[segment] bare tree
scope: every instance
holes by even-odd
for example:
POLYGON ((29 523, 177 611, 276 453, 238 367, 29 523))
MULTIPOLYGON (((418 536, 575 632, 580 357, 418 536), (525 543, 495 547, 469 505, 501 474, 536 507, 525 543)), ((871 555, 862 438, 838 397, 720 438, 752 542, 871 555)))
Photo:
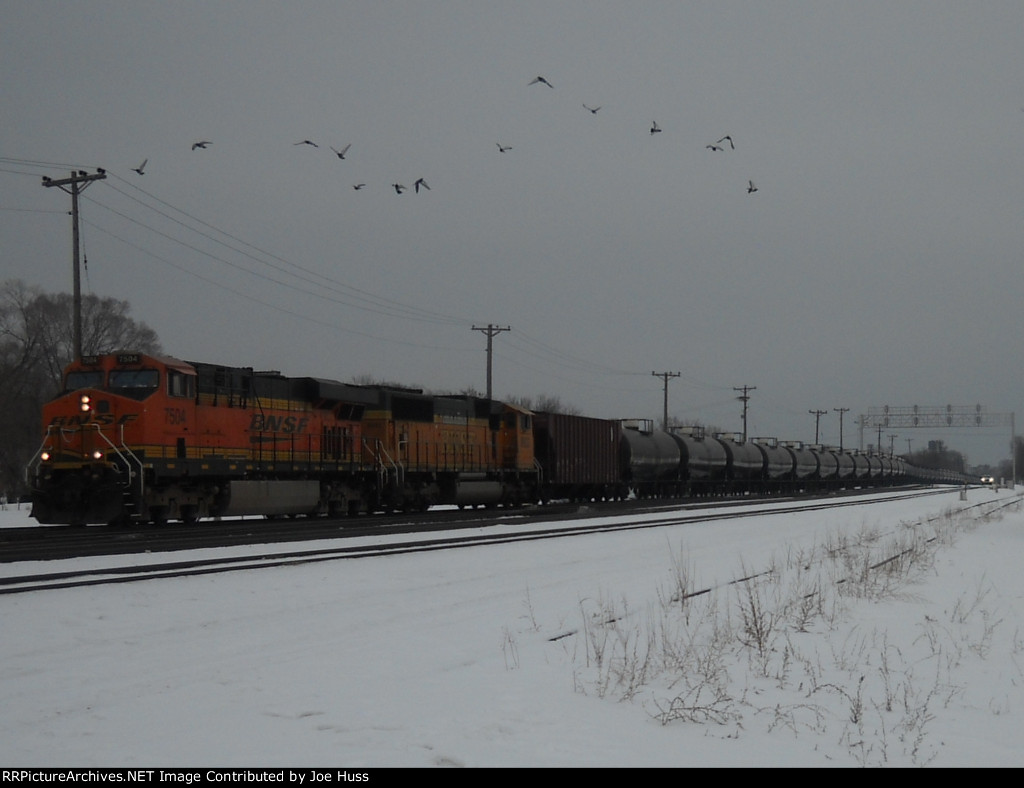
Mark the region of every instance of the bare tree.
MULTIPOLYGON (((0 412, 4 413, 7 426, 0 444, 0 489, 13 496, 23 483, 23 469, 40 442, 40 417, 43 403, 59 392, 63 368, 73 359, 73 301, 69 294, 48 294, 19 280, 10 280, 0 284, 0 412)), ((137 322, 129 316, 130 304, 126 301, 87 295, 82 300, 83 354, 100 354, 122 349, 146 353, 160 353, 161 349, 156 333, 143 323, 137 322)))
MULTIPOLYGON (((105 354, 124 349, 146 353, 160 353, 160 345, 156 333, 144 323, 138 323, 129 316, 130 306, 129 301, 85 295, 82 300, 82 352, 87 355, 105 354)), ((71 296, 63 293, 53 295, 40 293, 28 303, 23 320, 26 335, 36 339, 40 359, 55 389, 59 388, 63 369, 74 357, 73 328, 73 302, 71 296)))
POLYGON ((581 411, 574 406, 564 404, 557 395, 544 394, 534 398, 527 396, 512 396, 506 397, 506 401, 528 410, 536 412, 555 413, 570 415, 581 415, 581 411))

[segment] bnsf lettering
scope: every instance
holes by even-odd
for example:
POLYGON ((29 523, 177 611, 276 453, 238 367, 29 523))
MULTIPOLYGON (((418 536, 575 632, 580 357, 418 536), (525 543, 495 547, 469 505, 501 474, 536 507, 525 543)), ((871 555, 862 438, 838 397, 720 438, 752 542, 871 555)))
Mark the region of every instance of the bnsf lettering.
POLYGON ((283 416, 252 414, 249 430, 255 432, 302 433, 306 431, 309 421, 309 417, 283 416))
POLYGON ((179 425, 186 424, 187 420, 186 412, 184 408, 178 408, 166 407, 165 410, 167 424, 174 425, 179 425))
POLYGON ((92 412, 87 414, 68 416, 56 416, 50 421, 50 426, 59 427, 79 427, 87 425, 97 425, 101 426, 122 425, 137 419, 139 414, 126 414, 118 418, 111 414, 99 414, 92 412))

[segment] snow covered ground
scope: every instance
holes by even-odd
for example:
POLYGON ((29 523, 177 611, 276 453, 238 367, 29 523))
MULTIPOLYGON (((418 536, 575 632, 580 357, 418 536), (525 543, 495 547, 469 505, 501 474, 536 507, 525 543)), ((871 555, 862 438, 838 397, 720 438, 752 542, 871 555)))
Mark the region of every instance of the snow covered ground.
MULTIPOLYGON (((71 589, 0 595, 0 764, 5 767, 114 766, 474 767, 1017 766, 1024 765, 1024 518, 1018 492, 974 488, 921 499, 839 509, 569 538, 71 589)), ((47 563, 46 571, 131 561, 121 557, 47 563)), ((0 564, 0 577, 27 574, 39 564, 0 564)), ((7 507, 0 524, 27 522, 27 511, 7 507)))

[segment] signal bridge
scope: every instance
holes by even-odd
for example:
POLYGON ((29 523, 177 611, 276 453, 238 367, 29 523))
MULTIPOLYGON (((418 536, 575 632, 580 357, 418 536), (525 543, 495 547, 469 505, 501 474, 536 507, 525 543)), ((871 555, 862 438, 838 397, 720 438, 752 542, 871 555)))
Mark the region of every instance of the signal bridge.
POLYGON ((869 408, 867 413, 859 417, 863 440, 863 428, 911 429, 916 428, 927 428, 932 429, 974 427, 980 428, 991 427, 1009 427, 1011 454, 1013 465, 1013 476, 1016 480, 1015 421, 1015 413, 996 413, 987 411, 980 404, 973 406, 921 406, 917 405, 900 407, 886 406, 869 408))
POLYGON ((969 406, 956 406, 950 405, 934 407, 922 406, 893 407, 888 405, 880 408, 869 408, 868 413, 860 417, 862 426, 867 427, 879 427, 899 429, 921 427, 930 428, 983 427, 1014 426, 1014 413, 992 413, 985 410, 981 405, 969 406))

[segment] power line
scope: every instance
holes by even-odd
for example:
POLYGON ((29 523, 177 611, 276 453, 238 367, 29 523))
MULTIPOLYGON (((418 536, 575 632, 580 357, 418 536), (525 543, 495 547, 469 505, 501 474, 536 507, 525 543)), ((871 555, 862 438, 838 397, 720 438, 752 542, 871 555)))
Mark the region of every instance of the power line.
MULTIPOLYGON (((350 300, 344 303, 371 311, 385 310, 387 315, 409 319, 452 324, 461 324, 467 321, 405 304, 372 294, 318 273, 254 246, 182 211, 138 188, 138 190, 160 203, 196 222, 259 253, 301 272, 297 274, 273 263, 258 258, 249 252, 227 243, 195 228, 121 190, 111 187, 114 191, 184 228, 260 264, 304 282, 322 287, 327 283, 329 288, 340 295, 346 295, 350 300), (360 306, 360 302, 370 303, 376 310, 364 305, 360 306), (321 280, 315 283, 314 278, 321 280)), ((275 280, 180 240, 93 199, 94 203, 121 217, 163 237, 210 258, 272 282, 308 295, 310 293, 286 282, 275 280)))
POLYGON ((405 340, 398 340, 349 328, 344 328, 336 323, 328 322, 314 317, 307 313, 301 313, 285 308, 278 303, 258 298, 224 284, 212 278, 196 272, 152 252, 92 222, 84 221, 86 225, 113 238, 131 248, 168 266, 248 301, 290 316, 315 324, 334 329, 340 329, 352 334, 370 339, 423 348, 430 348, 451 351, 452 347, 427 344, 405 340))
MULTIPOLYGON (((296 279, 301 285, 254 270, 251 265, 212 253, 176 235, 151 225, 90 195, 87 199, 123 220, 202 256, 263 280, 273 286, 288 288, 306 297, 312 297, 386 316, 452 325, 464 325, 468 320, 395 301, 349 285, 278 256, 175 206, 111 172, 108 176, 125 188, 106 182, 111 191, 170 222, 175 226, 231 251, 246 260, 262 265, 284 276, 296 279)), ((572 369, 589 374, 624 376, 637 376, 647 374, 639 370, 625 370, 567 353, 518 330, 508 346, 529 357, 563 370, 572 369)), ((127 240, 109 229, 95 223, 82 221, 88 225, 148 255, 164 264, 183 270, 240 297, 313 322, 329 325, 308 315, 282 308, 278 304, 254 297, 217 281, 211 277, 191 271, 127 240)), ((29 168, 79 167, 56 162, 0 157, 0 163, 9 163, 29 168)), ((719 388, 704 382, 690 380, 692 385, 708 388, 719 388)), ((352 333, 376 339, 380 337, 354 330, 352 333)), ((404 343, 424 347, 421 343, 404 343)))

